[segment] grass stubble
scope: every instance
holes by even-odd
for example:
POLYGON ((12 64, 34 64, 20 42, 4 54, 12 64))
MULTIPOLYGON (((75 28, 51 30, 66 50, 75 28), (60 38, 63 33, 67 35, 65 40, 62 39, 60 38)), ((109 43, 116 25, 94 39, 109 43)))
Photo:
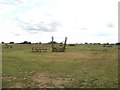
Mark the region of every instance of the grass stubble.
POLYGON ((102 45, 78 45, 74 47, 75 46, 67 46, 66 51, 67 52, 62 52, 52 53, 51 50, 51 46, 49 45, 44 45, 49 50, 46 52, 32 52, 31 49, 32 45, 19 45, 15 44, 12 48, 6 48, 2 47, 3 51, 2 52, 2 87, 5 88, 117 88, 118 86, 118 49, 116 45, 112 47, 102 47, 102 45))

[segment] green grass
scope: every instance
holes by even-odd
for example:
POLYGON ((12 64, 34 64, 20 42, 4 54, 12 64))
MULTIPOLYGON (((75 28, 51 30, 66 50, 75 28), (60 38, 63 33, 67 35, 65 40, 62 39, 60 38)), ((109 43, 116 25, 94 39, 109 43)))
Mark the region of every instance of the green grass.
POLYGON ((49 50, 46 52, 33 52, 31 51, 32 45, 19 45, 15 44, 12 48, 6 48, 2 47, 2 57, 3 73, 2 71, 3 78, 2 85, 3 83, 3 88, 15 88, 13 87, 22 88, 28 88, 26 87, 35 88, 46 87, 75 88, 117 88, 118 86, 118 52, 118 48, 115 44, 113 47, 102 47, 102 45, 78 45, 74 47, 75 46, 67 46, 66 52, 62 52, 52 53, 51 50, 51 45, 43 45, 49 50))

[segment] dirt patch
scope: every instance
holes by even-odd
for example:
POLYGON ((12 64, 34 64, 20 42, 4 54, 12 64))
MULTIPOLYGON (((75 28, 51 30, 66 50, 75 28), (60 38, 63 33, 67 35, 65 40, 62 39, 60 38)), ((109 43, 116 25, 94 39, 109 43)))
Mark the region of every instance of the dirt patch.
POLYGON ((9 87, 11 88, 23 88, 23 85, 20 83, 15 83, 14 86, 9 87))
POLYGON ((2 79, 8 81, 6 82, 10 82, 16 80, 16 77, 2 77, 2 79))
POLYGON ((64 84, 71 84, 72 83, 74 79, 70 78, 71 77, 67 78, 69 77, 63 78, 55 75, 51 75, 45 72, 46 73, 41 72, 43 73, 38 73, 34 75, 32 79, 35 84, 37 84, 40 88, 44 88, 48 87, 46 88, 50 87, 48 88, 53 87, 51 88, 55 87, 64 88, 64 84))
POLYGON ((22 84, 20 83, 16 83, 15 86, 15 88, 22 88, 22 84))
POLYGON ((94 56, 93 55, 85 54, 81 54, 77 53, 76 55, 74 54, 70 55, 71 57, 71 59, 72 57, 74 61, 81 60, 93 60, 94 58, 94 56))

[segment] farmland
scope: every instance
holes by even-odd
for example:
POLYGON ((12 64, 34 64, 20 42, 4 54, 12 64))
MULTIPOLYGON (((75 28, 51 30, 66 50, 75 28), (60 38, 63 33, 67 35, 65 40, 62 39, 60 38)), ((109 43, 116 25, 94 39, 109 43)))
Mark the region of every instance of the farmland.
POLYGON ((12 48, 6 48, 2 47, 2 77, 3 75, 2 84, 3 88, 117 88, 118 86, 118 46, 114 45, 112 46, 114 47, 104 47, 101 45, 84 45, 68 46, 67 44, 66 51, 64 52, 51 52, 51 46, 50 44, 46 44, 42 45, 48 50, 45 52, 32 52, 31 49, 33 45, 31 44, 27 45, 27 44, 22 45, 18 44, 14 44, 12 48))

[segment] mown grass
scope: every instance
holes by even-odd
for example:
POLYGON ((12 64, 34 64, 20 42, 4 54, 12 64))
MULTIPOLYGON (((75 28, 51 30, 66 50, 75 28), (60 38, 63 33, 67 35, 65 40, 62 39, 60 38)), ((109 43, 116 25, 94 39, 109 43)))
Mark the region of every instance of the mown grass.
POLYGON ((61 88, 117 88, 118 86, 118 48, 115 44, 113 47, 102 47, 102 45, 78 45, 74 47, 75 46, 67 46, 66 52, 62 52, 52 53, 51 50, 51 45, 43 45, 49 50, 46 52, 32 52, 31 49, 32 45, 20 45, 16 44, 11 48, 6 48, 2 47, 2 59, 3 71, 2 69, 3 81, 2 79, 3 88, 29 88, 27 87, 34 88, 48 87, 61 88))

